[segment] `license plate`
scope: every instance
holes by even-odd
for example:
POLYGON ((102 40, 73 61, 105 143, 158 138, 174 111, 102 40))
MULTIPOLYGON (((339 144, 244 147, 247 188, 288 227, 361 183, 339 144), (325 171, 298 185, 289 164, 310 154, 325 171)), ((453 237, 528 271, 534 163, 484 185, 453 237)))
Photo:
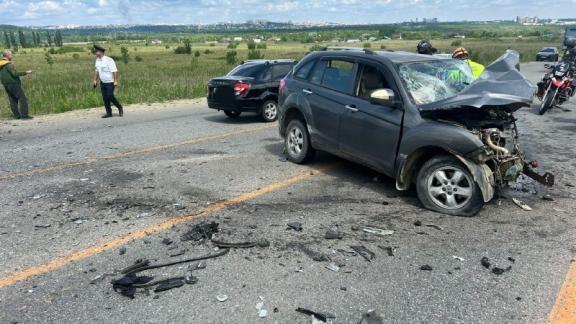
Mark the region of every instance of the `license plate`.
POLYGON ((564 72, 556 71, 555 74, 555 76, 559 77, 563 77, 565 73, 564 72))

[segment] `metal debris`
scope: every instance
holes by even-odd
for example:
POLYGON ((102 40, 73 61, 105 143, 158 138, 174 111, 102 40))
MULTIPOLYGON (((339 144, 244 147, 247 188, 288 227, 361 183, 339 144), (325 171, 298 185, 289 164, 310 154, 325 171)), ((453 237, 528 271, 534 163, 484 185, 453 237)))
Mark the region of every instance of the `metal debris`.
POLYGON ((422 265, 420 268, 420 270, 425 271, 431 271, 434 269, 429 265, 422 265))
POLYGON ((338 272, 340 268, 338 265, 333 262, 332 262, 327 265, 326 266, 327 269, 335 272, 338 272))
POLYGON ((517 206, 526 211, 532 211, 533 209, 525 203, 520 200, 516 198, 512 198, 512 200, 517 206))
POLYGON ((200 223, 195 225, 188 231, 181 236, 181 241, 199 241, 205 239, 210 240, 214 234, 218 232, 219 223, 214 222, 209 223, 200 223))
POLYGON ((338 226, 334 225, 335 226, 331 226, 327 231, 324 236, 325 239, 333 240, 334 239, 342 239, 343 237, 343 233, 339 231, 339 230, 338 226))
POLYGON ((220 248, 246 248, 261 247, 263 248, 271 246, 269 241, 264 239, 256 241, 250 242, 240 242, 236 243, 226 242, 215 240, 213 238, 212 242, 214 245, 220 248))
POLYGON ((395 231, 391 230, 387 230, 375 227, 374 227, 367 226, 363 228, 363 232, 372 234, 380 236, 386 236, 393 235, 395 231))
POLYGON ((287 224, 288 228, 286 229, 290 230, 293 230, 299 232, 303 230, 303 224, 299 222, 291 222, 287 224))
POLYGON ((322 322, 327 322, 328 319, 336 319, 335 315, 328 313, 322 313, 299 307, 299 308, 296 309, 296 312, 298 312, 308 316, 311 316, 322 322))
POLYGON ((350 246, 354 251, 370 262, 375 258, 375 253, 371 251, 364 246, 350 246))
POLYGON ((226 302, 224 301, 228 300, 228 296, 226 295, 217 295, 216 298, 219 302, 226 302))

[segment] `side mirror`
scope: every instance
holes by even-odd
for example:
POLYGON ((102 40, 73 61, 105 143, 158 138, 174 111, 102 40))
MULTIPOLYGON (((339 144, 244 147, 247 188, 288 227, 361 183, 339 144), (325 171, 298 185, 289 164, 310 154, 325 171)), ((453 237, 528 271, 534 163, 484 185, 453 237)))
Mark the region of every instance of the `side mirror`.
POLYGON ((370 103, 375 105, 379 105, 391 107, 397 107, 399 106, 399 102, 396 98, 394 91, 390 89, 377 89, 379 90, 375 90, 370 93, 370 103))

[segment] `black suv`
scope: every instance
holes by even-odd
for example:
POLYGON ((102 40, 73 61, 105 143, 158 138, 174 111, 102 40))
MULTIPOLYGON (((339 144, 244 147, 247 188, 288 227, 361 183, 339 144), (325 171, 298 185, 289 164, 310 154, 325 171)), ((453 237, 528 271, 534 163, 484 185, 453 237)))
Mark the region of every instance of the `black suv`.
POLYGON ((271 122, 277 120, 277 107, 279 82, 283 78, 291 71, 296 62, 295 60, 253 60, 243 62, 223 77, 211 79, 208 84, 208 92, 207 99, 209 108, 221 110, 230 118, 238 118, 242 112, 250 112, 259 114, 265 122, 271 122))
POLYGON ((315 150, 322 150, 362 164, 395 178, 397 190, 406 190, 414 183, 420 200, 428 209, 452 215, 472 216, 479 212, 484 204, 493 198, 495 190, 514 181, 522 173, 550 186, 554 179, 552 175, 538 175, 531 169, 518 145, 518 134, 512 113, 522 107, 529 107, 532 101, 533 87, 515 68, 519 60, 518 52, 509 51, 487 68, 482 78, 475 81, 465 61, 401 52, 379 52, 343 48, 314 52, 306 56, 280 84, 279 127, 280 134, 285 140, 285 147, 289 160, 296 163, 303 163, 313 158, 315 150))

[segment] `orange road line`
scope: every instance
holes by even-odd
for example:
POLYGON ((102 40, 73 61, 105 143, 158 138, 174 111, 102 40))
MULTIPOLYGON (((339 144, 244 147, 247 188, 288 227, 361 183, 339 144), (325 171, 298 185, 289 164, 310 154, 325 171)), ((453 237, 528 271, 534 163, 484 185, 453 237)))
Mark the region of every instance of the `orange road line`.
POLYGON ((25 270, 0 278, 0 288, 12 285, 20 281, 26 280, 32 277, 38 276, 57 269, 69 264, 121 246, 135 240, 143 238, 151 234, 157 233, 171 228, 177 225, 191 221, 198 218, 253 199, 312 177, 317 173, 326 171, 335 167, 335 165, 329 165, 317 169, 313 171, 309 171, 268 185, 262 188, 211 204, 191 214, 178 216, 169 220, 149 226, 139 230, 122 235, 114 239, 74 252, 41 265, 31 267, 25 270))
POLYGON ((554 306, 548 318, 548 324, 572 324, 576 323, 576 263, 572 263, 556 301, 554 306))
POLYGON ((260 126, 262 127, 247 128, 236 131, 194 138, 181 142, 156 146, 139 149, 135 149, 106 156, 91 158, 81 161, 55 165, 43 168, 38 168, 27 171, 8 174, 9 175, 0 176, 0 181, 11 180, 17 178, 35 175, 54 171, 58 171, 93 164, 99 161, 105 161, 123 158, 126 157, 136 155, 146 154, 169 149, 181 146, 195 144, 206 141, 220 139, 232 136, 250 133, 275 127, 275 125, 260 126))

